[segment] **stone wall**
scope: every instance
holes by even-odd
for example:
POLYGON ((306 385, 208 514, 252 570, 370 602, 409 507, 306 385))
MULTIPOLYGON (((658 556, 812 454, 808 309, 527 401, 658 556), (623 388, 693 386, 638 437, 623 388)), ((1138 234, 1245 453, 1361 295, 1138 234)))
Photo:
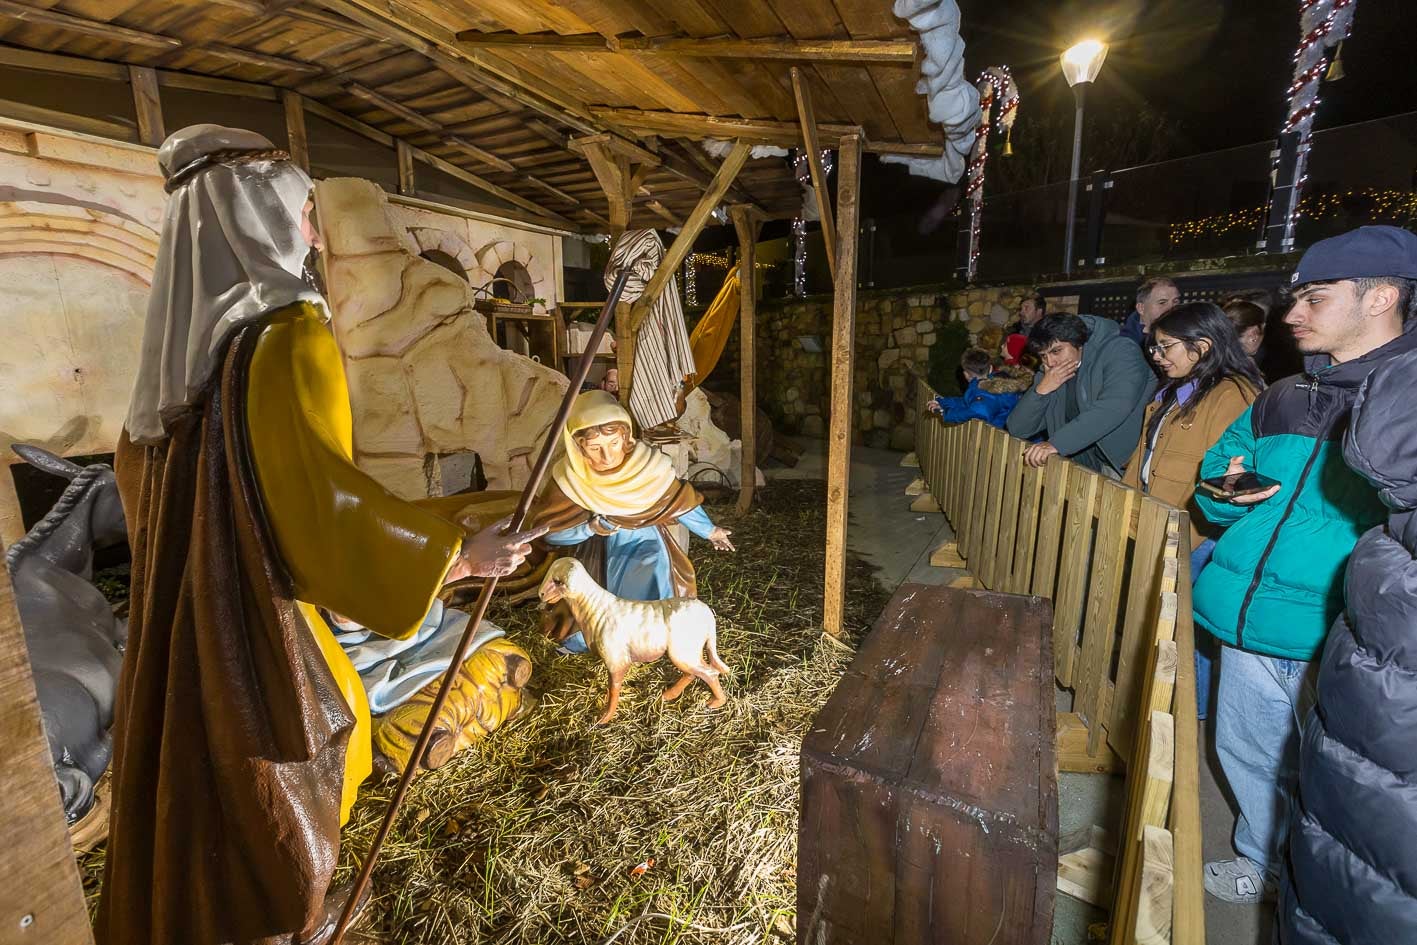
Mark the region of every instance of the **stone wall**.
MULTIPOLYGON (((853 441, 870 446, 905 450, 914 449, 916 378, 926 376, 931 346, 937 341, 940 327, 948 321, 964 323, 973 338, 990 324, 1002 326, 1014 320, 1021 300, 1033 286, 998 286, 948 290, 913 289, 858 293, 853 441)), ((830 295, 799 300, 760 303, 758 318, 760 336, 757 370, 759 403, 784 433, 823 436, 829 408, 829 353, 832 301, 830 295), (807 350, 815 341, 818 351, 807 350)), ((735 333, 714 376, 715 385, 737 384, 739 343, 735 333)), ((1053 300, 1055 310, 1067 310, 1066 300, 1053 300)))

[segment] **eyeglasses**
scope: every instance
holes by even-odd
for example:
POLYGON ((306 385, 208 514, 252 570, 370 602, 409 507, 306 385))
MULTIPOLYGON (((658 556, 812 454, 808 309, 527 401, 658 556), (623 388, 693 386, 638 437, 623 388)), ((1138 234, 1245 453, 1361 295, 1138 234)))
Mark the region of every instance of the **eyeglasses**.
POLYGON ((1164 343, 1158 343, 1148 346, 1147 351, 1154 357, 1158 357, 1163 356, 1168 348, 1181 343, 1179 340, 1174 340, 1164 343))

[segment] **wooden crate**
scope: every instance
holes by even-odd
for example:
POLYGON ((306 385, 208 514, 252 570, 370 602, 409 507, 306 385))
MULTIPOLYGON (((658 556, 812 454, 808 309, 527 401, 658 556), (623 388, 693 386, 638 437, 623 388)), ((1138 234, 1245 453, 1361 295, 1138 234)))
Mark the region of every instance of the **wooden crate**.
POLYGON ((802 800, 798 863, 798 941, 804 945, 1045 945, 1050 938, 1057 867, 1057 799, 1051 610, 1040 598, 903 584, 863 644, 845 676, 804 739, 801 764, 802 800))

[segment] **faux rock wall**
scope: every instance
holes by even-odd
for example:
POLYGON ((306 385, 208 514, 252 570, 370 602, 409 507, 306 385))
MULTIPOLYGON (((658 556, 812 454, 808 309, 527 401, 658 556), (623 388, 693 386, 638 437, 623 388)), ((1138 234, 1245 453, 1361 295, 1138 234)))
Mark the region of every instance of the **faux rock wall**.
MULTIPOLYGON (((558 371, 498 347, 487 331, 485 318, 472 310, 472 286, 446 268, 420 257, 438 227, 435 215, 421 214, 415 227, 405 208, 391 207, 382 189, 367 180, 344 178, 318 182, 316 198, 326 245, 327 287, 336 331, 349 379, 357 463, 392 491, 407 498, 449 493, 467 487, 473 453, 477 454, 490 490, 522 487, 569 381, 558 371)), ((506 228, 482 245, 484 261, 473 247, 472 272, 484 270, 496 259, 515 258, 517 243, 551 238, 506 228)), ((555 303, 554 269, 540 278, 548 303, 555 303)), ((536 250, 523 247, 521 261, 532 261, 536 250)), ((436 238, 443 251, 456 243, 436 238)))

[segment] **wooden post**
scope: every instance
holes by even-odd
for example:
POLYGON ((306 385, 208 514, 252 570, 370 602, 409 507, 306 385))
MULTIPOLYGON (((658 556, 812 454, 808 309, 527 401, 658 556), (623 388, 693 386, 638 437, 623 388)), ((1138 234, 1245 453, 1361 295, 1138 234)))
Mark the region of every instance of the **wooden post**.
POLYGON ((138 128, 138 138, 140 143, 153 147, 160 147, 166 136, 164 126, 156 71, 151 67, 129 66, 128 71, 133 94, 138 128))
POLYGON ((412 151, 409 145, 400 138, 396 143, 398 170, 398 187, 400 195, 413 196, 416 191, 412 151))
POLYGON ((0 940, 45 942, 55 945, 90 945, 93 941, 83 894, 43 729, 36 692, 8 571, 0 567, 0 742, 6 746, 7 758, 0 770, 0 794, 7 804, 0 823, 0 930, 0 940))
POLYGON ((740 408, 741 480, 737 509, 740 514, 746 513, 751 506, 755 490, 756 478, 755 306, 757 286, 755 266, 759 222, 749 207, 738 205, 731 208, 732 218, 739 241, 740 253, 739 273, 740 283, 740 408))
POLYGON ((619 382, 622 402, 628 403, 633 381, 633 352, 635 336, 661 292, 680 267, 710 217, 749 156, 752 146, 739 140, 734 146, 690 215, 640 296, 629 309, 628 317, 622 320, 618 311, 616 317, 617 345, 621 354, 619 361, 619 382), (630 347, 626 352, 627 339, 630 347))
POLYGON ((299 93, 285 88, 281 93, 285 116, 288 136, 288 150, 294 163, 308 173, 310 168, 308 143, 303 98, 299 93))
POLYGON ((819 210, 820 220, 829 268, 834 279, 837 272, 837 249, 833 217, 825 175, 821 161, 821 152, 813 103, 805 77, 799 68, 794 66, 791 70, 791 75, 801 127, 803 143, 810 170, 819 210))
POLYGON ((612 249, 622 233, 628 228, 632 214, 635 183, 630 172, 628 158, 611 153, 603 143, 597 141, 581 142, 576 149, 585 156, 606 197, 611 227, 611 241, 612 249))
POLYGON ((854 320, 856 297, 857 234, 859 213, 858 197, 863 137, 860 131, 841 137, 839 156, 838 209, 840 242, 837 247, 838 266, 835 271, 831 363, 830 408, 828 443, 826 551, 824 630, 834 637, 842 636, 845 595, 845 563, 853 404, 854 320))

